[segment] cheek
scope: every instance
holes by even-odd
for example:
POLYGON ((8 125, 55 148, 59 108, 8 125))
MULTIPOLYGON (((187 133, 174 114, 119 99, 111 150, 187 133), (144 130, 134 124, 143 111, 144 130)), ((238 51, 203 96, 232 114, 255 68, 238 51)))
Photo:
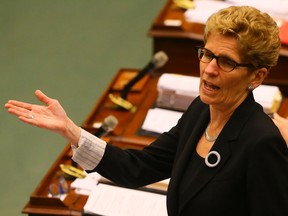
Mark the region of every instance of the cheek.
POLYGON ((199 66, 199 71, 200 77, 203 75, 204 71, 205 68, 203 64, 202 65, 200 61, 199 66))
POLYGON ((243 79, 236 79, 226 80, 225 85, 225 93, 226 95, 230 95, 230 97, 234 97, 238 95, 242 95, 245 91, 246 93, 246 84, 243 77, 243 79))

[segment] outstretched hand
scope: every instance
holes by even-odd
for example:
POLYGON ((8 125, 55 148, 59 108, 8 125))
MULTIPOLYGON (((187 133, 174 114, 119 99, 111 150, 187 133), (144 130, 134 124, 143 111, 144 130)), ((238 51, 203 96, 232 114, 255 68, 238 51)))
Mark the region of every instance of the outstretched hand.
POLYGON ((44 103, 43 105, 32 104, 15 100, 9 100, 5 105, 9 113, 18 116, 19 119, 24 122, 35 126, 53 131, 65 137, 74 144, 78 143, 80 135, 80 128, 77 126, 70 120, 65 111, 58 101, 47 96, 40 90, 36 90, 35 94, 38 100, 44 103))

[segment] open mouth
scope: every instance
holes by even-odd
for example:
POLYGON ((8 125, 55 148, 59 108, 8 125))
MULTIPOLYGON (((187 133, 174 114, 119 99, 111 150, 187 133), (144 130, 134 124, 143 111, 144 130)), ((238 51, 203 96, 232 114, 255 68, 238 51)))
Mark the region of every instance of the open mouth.
POLYGON ((209 90, 219 90, 220 88, 220 87, 213 85, 213 84, 206 81, 204 81, 204 87, 209 90))

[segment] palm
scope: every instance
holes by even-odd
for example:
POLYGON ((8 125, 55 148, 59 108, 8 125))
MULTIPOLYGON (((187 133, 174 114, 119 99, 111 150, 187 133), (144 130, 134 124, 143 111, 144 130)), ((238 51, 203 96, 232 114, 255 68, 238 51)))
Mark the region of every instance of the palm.
POLYGON ((65 111, 58 101, 54 99, 48 98, 45 94, 38 90, 35 93, 38 99, 46 105, 41 105, 31 104, 23 102, 12 100, 8 102, 5 106, 8 110, 8 112, 17 116, 18 116, 21 121, 34 125, 38 127, 43 128, 61 133, 66 129, 66 125, 68 120, 68 118, 65 111), (29 118, 30 115, 33 115, 33 119, 29 118))

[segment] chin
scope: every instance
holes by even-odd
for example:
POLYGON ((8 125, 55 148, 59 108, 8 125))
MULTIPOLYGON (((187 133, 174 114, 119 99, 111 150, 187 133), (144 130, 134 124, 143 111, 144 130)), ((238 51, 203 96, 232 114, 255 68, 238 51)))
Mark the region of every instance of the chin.
POLYGON ((208 105, 211 104, 211 99, 208 97, 204 95, 200 92, 200 100, 204 103, 208 105))

